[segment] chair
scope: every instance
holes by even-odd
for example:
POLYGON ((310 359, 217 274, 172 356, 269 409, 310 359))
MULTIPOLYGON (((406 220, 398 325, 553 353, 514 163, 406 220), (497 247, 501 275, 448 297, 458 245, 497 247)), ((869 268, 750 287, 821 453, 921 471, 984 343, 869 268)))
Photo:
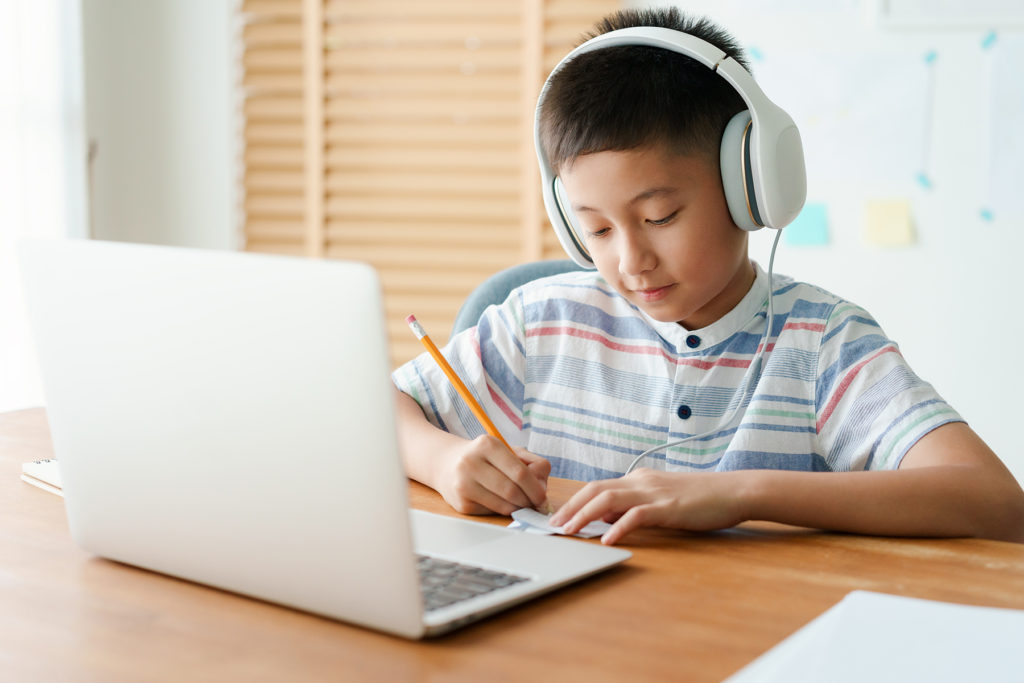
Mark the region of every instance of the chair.
POLYGON ((477 324, 482 313, 489 305, 502 303, 513 289, 528 282, 552 275, 581 270, 579 266, 569 259, 532 262, 516 265, 501 271, 489 277, 471 292, 460 308, 453 325, 451 336, 477 324))

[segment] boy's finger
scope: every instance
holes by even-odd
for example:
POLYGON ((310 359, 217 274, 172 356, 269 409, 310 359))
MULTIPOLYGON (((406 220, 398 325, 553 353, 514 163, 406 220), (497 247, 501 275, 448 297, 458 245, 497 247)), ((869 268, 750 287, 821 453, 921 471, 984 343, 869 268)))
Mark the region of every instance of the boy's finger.
POLYGON ((570 518, 568 522, 564 524, 564 533, 569 534, 576 533, 591 521, 602 519, 607 515, 611 514, 624 513, 634 506, 643 502, 641 497, 635 490, 614 488, 603 491, 586 502, 575 515, 570 518))
POLYGON ((527 500, 525 505, 519 507, 524 507, 538 505, 544 503, 546 499, 546 487, 541 481, 528 467, 519 456, 504 449, 488 459, 492 465, 516 486, 523 493, 527 500))
POLYGON ((551 472, 551 465, 549 461, 542 459, 538 460, 527 464, 527 468, 541 481, 546 484, 551 472))
POLYGON ((627 510, 611 527, 601 538, 602 544, 609 545, 613 545, 619 541, 622 537, 634 530, 648 524, 644 521, 647 506, 643 505, 638 505, 627 510))
MULTIPOLYGON (((512 510, 535 505, 527 492, 513 479, 491 462, 487 462, 487 468, 480 472, 477 481, 492 493, 513 506, 512 510)), ((519 466, 525 470, 525 465, 519 466)))
POLYGON ((467 494, 467 498, 473 502, 484 507, 489 511, 504 515, 510 515, 511 512, 525 506, 515 501, 511 501, 507 500, 500 495, 491 490, 485 482, 477 480, 467 494))
POLYGON ((575 516, 583 507, 586 504, 603 490, 605 485, 603 482, 591 482, 578 491, 564 504, 555 513, 550 520, 550 523, 557 526, 563 525, 575 516))
POLYGON ((541 482, 542 486, 546 489, 547 481, 551 471, 551 463, 547 459, 529 452, 524 449, 518 449, 514 452, 522 461, 530 472, 541 482))

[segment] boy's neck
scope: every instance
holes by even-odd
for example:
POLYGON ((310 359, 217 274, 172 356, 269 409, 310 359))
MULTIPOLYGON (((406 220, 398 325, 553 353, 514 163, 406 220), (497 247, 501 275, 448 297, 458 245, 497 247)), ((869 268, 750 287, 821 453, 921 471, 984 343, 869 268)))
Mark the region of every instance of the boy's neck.
POLYGON ((715 323, 734 309, 744 298, 750 290, 756 280, 757 269, 750 257, 744 259, 744 265, 737 269, 736 274, 717 299, 709 303, 708 311, 703 311, 689 320, 681 320, 676 323, 688 330, 702 329, 715 323))

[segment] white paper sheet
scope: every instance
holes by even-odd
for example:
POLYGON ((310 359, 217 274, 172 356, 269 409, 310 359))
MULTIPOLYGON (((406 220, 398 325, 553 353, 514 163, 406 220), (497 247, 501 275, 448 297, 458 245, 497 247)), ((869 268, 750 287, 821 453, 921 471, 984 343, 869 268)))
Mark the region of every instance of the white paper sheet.
MULTIPOLYGON (((549 523, 551 515, 541 513, 536 510, 528 508, 523 508, 512 512, 514 522, 508 526, 512 528, 519 529, 532 533, 539 533, 547 535, 555 534, 564 535, 563 528, 554 526, 549 523)), ((602 521, 593 521, 582 528, 575 536, 589 538, 602 535, 612 526, 602 521)))
POLYGON ((988 683, 1017 682, 1024 680, 1024 655, 1020 646, 1024 640, 1024 611, 961 605, 854 590, 833 607, 727 680, 731 683, 782 681, 792 683, 828 681, 832 683, 856 682, 913 681, 943 682, 984 681, 988 683))

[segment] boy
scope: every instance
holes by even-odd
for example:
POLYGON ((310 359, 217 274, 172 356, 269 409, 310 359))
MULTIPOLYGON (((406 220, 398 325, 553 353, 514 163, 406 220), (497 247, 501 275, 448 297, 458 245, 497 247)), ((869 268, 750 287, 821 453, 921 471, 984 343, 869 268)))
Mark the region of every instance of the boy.
MULTIPOLYGON (((541 110, 540 138, 544 153, 563 184, 584 251, 597 269, 530 282, 484 313, 477 326, 453 338, 444 352, 515 450, 515 454, 485 434, 427 355, 395 371, 402 448, 408 475, 436 489, 459 512, 508 514, 516 508, 545 505, 548 475, 591 481, 558 510, 551 521, 572 534, 594 518, 615 522, 601 540, 610 544, 642 525, 712 531, 753 519, 868 534, 923 536, 979 536, 1024 542, 1024 492, 996 456, 928 384, 918 378, 867 312, 818 288, 781 277, 772 279, 747 257, 747 235, 727 206, 718 154, 726 124, 747 105, 726 79, 685 55, 649 46, 622 46, 581 53, 552 76, 541 110), (646 456, 637 471, 627 472, 633 459, 650 448, 689 437, 687 441, 646 456), (770 300, 774 324, 766 330, 770 300)), ((688 33, 714 45, 747 68, 737 44, 720 29, 672 10, 619 12, 600 23, 598 34, 635 26, 655 26, 688 33)))

